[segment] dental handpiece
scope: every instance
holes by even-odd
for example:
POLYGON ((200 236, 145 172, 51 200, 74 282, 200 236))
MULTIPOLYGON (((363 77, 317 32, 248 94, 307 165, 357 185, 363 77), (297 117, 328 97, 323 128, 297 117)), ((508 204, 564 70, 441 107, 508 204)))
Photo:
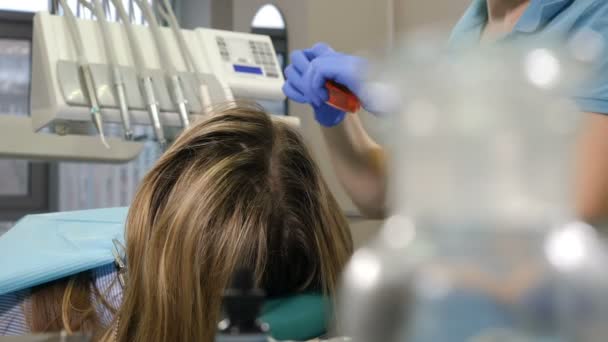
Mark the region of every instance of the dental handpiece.
POLYGON ((118 97, 118 101, 120 109, 120 113, 123 126, 124 134, 126 140, 133 140, 133 132, 131 126, 128 107, 126 98, 126 94, 125 85, 122 76, 118 67, 113 65, 114 82, 114 86, 116 93, 118 97))
POLYGON ((179 77, 178 75, 171 76, 171 81, 173 92, 174 97, 177 104, 181 122, 184 128, 188 128, 190 125, 187 106, 187 101, 184 96, 179 77))
POLYGON ((141 88, 143 92, 145 98, 146 104, 150 117, 154 131, 160 147, 163 152, 167 146, 167 142, 165 138, 163 129, 160 120, 159 109, 159 105, 155 95, 152 83, 151 77, 147 76, 141 78, 141 88))
POLYGON ((96 94, 96 90, 94 84, 91 70, 89 64, 80 65, 80 70, 85 84, 86 92, 88 95, 90 103, 90 113, 94 124, 100 136, 102 143, 106 148, 110 148, 105 138, 103 127, 103 122, 101 114, 100 108, 96 94))
POLYGON ((154 132, 156 138, 162 150, 166 149, 167 143, 160 120, 160 112, 159 105, 154 90, 151 77, 146 74, 144 68, 144 60, 140 45, 139 45, 134 33, 132 25, 130 23, 129 18, 121 0, 111 0, 115 8, 125 27, 128 40, 130 44, 133 57, 136 67, 141 90, 154 132))

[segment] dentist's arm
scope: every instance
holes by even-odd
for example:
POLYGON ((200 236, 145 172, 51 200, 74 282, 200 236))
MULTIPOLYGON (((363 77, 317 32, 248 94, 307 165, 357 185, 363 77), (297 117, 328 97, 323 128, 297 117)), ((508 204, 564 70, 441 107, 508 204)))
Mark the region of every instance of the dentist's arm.
POLYGON ((580 217, 588 222, 605 228, 608 221, 608 118, 605 114, 587 113, 585 115, 587 121, 583 128, 578 147, 578 157, 577 164, 578 168, 576 190, 577 210, 580 217))
MULTIPOLYGON (((361 82, 360 77, 366 64, 363 59, 353 56, 337 53, 325 44, 317 44, 310 49, 295 51, 291 54, 291 64, 285 70, 287 80, 283 90, 289 98, 297 102, 310 104, 314 110, 316 119, 320 124, 331 155, 334 168, 344 188, 363 215, 373 218, 381 218, 385 216, 386 200, 387 160, 385 150, 372 140, 366 132, 357 114, 347 114, 326 104, 328 97, 324 82, 331 80, 346 86, 361 99, 361 82)), ((362 100, 362 106, 366 108, 366 103, 362 100)))
POLYGON ((387 157, 384 149, 370 138, 357 115, 349 114, 340 124, 332 127, 323 127, 322 131, 332 158, 332 163, 341 183, 354 203, 364 216, 371 218, 384 218, 386 214, 387 157))

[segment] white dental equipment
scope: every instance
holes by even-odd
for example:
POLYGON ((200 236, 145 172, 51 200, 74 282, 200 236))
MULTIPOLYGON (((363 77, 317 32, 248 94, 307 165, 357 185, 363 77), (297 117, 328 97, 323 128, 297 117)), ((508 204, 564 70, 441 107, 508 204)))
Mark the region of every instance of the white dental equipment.
MULTIPOLYGON (((139 154, 143 147, 143 142, 126 140, 121 137, 105 136, 112 149, 106 149, 95 136, 84 133, 80 128, 91 123, 90 103, 86 95, 88 88, 80 77, 78 54, 71 39, 67 17, 41 12, 34 16, 32 48, 31 116, 0 115, 0 157, 39 160, 87 161, 121 163, 131 160, 139 154)), ((182 42, 176 41, 176 25, 171 28, 159 27, 167 46, 165 51, 177 70, 190 111, 190 120, 204 113, 208 106, 237 98, 268 100, 284 100, 281 89, 283 80, 270 38, 262 35, 207 29, 179 30, 182 42), (208 89, 210 104, 200 92, 201 84, 208 89), (179 48, 184 44, 188 49, 179 48)), ((163 127, 181 129, 182 123, 167 84, 170 84, 155 48, 154 38, 149 27, 131 24, 128 15, 119 1, 113 0, 122 23, 106 22, 107 32, 120 70, 132 126, 153 126, 159 142, 166 142, 163 127)), ((113 63, 108 55, 100 25, 92 20, 77 19, 75 23, 79 33, 92 77, 92 82, 103 117, 104 124, 124 124, 119 97, 116 92, 112 68, 113 63)), ((297 117, 272 115, 273 119, 299 125, 297 117)))
MULTIPOLYGON (((407 100, 391 118, 391 144, 394 148, 391 215, 375 241, 355 253, 345 270, 338 314, 338 326, 355 341, 416 342, 454 341, 606 341, 608 317, 608 285, 605 266, 608 254, 604 245, 590 226, 578 221, 574 208, 575 153, 581 117, 565 90, 578 82, 581 67, 560 54, 560 50, 493 47, 477 50, 474 55, 445 56, 424 37, 424 41, 403 46, 378 68, 378 82, 389 84, 407 100)), ((392 94, 387 94, 383 100, 390 102, 392 94)))
POLYGON ((105 138, 103 127, 103 120, 101 114, 101 109, 99 103, 91 69, 88 61, 85 55, 84 50, 83 41, 77 26, 76 18, 65 0, 59 0, 67 19, 68 30, 72 39, 77 56, 78 62, 79 72, 84 83, 85 95, 88 99, 90 106, 90 112, 92 120, 98 132, 103 145, 110 148, 105 138))

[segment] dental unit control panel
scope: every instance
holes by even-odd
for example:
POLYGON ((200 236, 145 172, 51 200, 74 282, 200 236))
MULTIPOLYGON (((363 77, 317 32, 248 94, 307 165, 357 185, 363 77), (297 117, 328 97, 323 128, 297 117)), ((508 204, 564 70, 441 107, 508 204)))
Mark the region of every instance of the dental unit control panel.
POLYGON ((236 96, 248 98, 263 98, 269 100, 283 100, 283 93, 275 91, 281 88, 284 81, 278 60, 271 41, 268 36, 241 33, 207 29, 197 29, 196 31, 201 41, 202 45, 206 47, 210 68, 221 74, 220 77, 226 81, 236 96))

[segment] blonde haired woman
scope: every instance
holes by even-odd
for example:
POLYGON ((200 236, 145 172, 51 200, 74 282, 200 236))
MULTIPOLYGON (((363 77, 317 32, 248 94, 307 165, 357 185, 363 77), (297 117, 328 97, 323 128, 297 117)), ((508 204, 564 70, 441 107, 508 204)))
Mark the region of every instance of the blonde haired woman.
POLYGON ((346 221, 299 135, 285 124, 272 122, 268 115, 256 105, 240 104, 229 106, 184 132, 145 176, 129 210, 125 234, 128 277, 123 291, 117 291, 116 273, 112 265, 80 274, 9 296, 0 296, 0 333, 23 326, 35 333, 60 330, 92 332, 100 340, 131 341, 213 341, 220 314, 222 294, 237 267, 253 268, 257 283, 271 298, 318 291, 330 296, 334 293, 339 275, 352 251, 352 242, 346 221), (21 317, 13 310, 1 310, 3 297, 22 303, 21 317))

